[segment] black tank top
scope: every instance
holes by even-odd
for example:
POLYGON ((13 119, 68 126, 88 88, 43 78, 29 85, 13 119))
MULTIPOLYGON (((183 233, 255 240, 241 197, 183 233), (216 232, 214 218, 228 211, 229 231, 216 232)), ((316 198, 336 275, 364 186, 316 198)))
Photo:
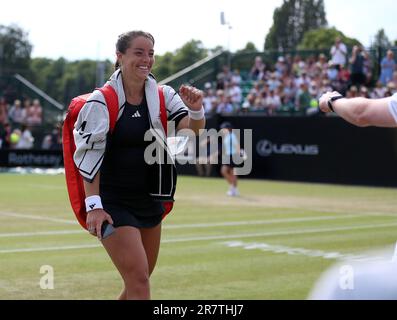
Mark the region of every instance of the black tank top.
POLYGON ((114 130, 112 134, 108 139, 104 160, 100 172, 100 185, 101 195, 122 201, 133 202, 137 200, 149 200, 147 177, 148 166, 144 159, 144 151, 150 142, 144 141, 145 132, 150 129, 148 108, 145 96, 142 102, 139 106, 128 104, 130 103, 126 102, 122 116, 117 122, 114 130))

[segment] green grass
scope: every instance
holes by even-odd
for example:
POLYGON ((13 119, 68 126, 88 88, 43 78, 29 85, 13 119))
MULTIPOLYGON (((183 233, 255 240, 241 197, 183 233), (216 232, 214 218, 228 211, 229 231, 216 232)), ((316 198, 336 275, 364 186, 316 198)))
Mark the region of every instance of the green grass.
MULTIPOLYGON (((227 188, 224 180, 180 177, 174 210, 164 223, 161 249, 157 266, 151 280, 152 299, 305 299, 321 273, 337 261, 318 257, 257 249, 248 250, 241 246, 229 247, 225 242, 240 241, 245 245, 256 243, 344 254, 357 254, 376 249, 392 249, 396 240, 397 218, 395 211, 397 200, 396 189, 244 180, 240 182, 241 198, 228 198, 225 193, 227 188)), ((70 209, 63 176, 16 175, 0 174, 0 299, 114 299, 121 289, 121 280, 105 251, 94 238, 83 232, 76 223, 70 209), (40 268, 43 264, 54 267, 55 290, 40 290, 40 268), (35 234, 50 231, 59 232, 55 234, 35 234), (64 248, 70 246, 76 246, 84 248, 64 248), (63 234, 58 231, 72 231, 63 234)))

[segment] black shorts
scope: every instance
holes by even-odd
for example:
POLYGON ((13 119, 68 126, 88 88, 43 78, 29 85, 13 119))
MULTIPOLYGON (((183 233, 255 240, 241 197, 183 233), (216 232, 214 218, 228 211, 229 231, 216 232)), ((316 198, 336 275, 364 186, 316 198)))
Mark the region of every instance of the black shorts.
POLYGON ((104 209, 112 218, 114 223, 113 225, 115 228, 125 226, 130 226, 138 228, 152 228, 161 223, 165 210, 162 202, 158 202, 144 197, 141 199, 134 197, 133 201, 124 202, 119 199, 111 198, 107 196, 101 198, 104 209))
POLYGON ((244 162, 243 159, 240 158, 235 156, 237 159, 237 161, 234 161, 233 156, 227 156, 227 158, 222 160, 226 160, 220 163, 223 163, 221 164, 232 168, 240 168, 244 166, 244 162))

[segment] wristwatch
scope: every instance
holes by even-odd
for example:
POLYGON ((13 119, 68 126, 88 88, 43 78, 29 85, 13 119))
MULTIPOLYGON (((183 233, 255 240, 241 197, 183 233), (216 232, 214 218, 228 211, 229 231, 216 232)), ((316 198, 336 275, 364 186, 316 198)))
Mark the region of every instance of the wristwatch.
POLYGON ((333 107, 332 102, 333 102, 340 99, 344 98, 344 96, 340 95, 336 96, 334 96, 329 99, 328 102, 328 106, 332 112, 335 112, 333 107))

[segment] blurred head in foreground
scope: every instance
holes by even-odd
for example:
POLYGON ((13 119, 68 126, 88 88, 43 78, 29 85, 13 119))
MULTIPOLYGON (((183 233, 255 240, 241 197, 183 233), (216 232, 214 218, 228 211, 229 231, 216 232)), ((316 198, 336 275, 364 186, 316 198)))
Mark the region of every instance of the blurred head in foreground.
POLYGON ((390 252, 382 252, 374 253, 352 261, 341 262, 333 266, 324 273, 317 282, 308 297, 309 300, 397 300, 397 249, 394 255, 390 252))

